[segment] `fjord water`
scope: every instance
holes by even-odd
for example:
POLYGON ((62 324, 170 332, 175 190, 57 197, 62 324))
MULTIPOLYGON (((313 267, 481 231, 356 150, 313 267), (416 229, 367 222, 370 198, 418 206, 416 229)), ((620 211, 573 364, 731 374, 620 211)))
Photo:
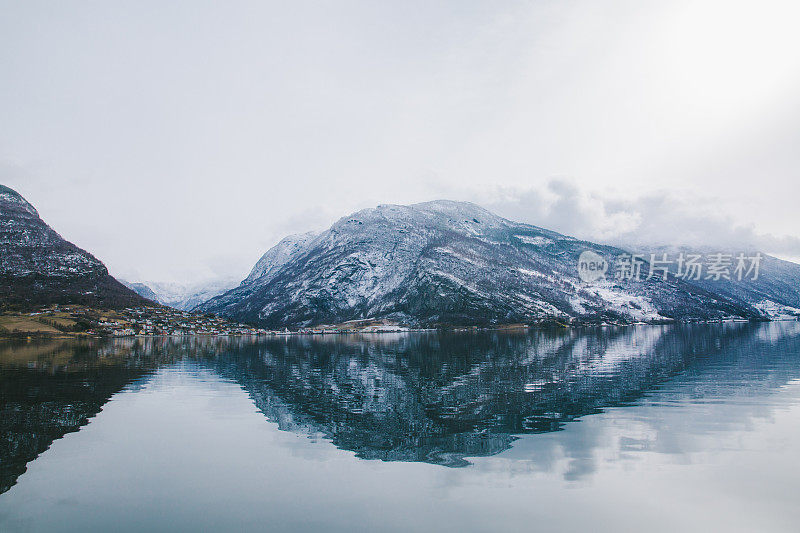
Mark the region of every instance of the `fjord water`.
POLYGON ((800 507, 800 322, 610 328, 528 332, 426 333, 258 338, 145 338, 102 341, 7 341, 0 346, 0 531, 389 530, 492 531, 510 529, 561 531, 677 530, 798 531, 800 507))

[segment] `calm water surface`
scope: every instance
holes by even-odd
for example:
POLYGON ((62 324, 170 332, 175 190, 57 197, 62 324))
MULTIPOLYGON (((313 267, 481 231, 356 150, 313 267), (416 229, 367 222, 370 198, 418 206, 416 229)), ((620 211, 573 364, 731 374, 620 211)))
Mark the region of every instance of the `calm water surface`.
POLYGON ((637 327, 535 333, 417 334, 269 338, 167 338, 103 341, 7 342, 0 344, 0 531, 195 531, 199 530, 454 531, 540 530, 545 531, 800 531, 800 322, 637 327))

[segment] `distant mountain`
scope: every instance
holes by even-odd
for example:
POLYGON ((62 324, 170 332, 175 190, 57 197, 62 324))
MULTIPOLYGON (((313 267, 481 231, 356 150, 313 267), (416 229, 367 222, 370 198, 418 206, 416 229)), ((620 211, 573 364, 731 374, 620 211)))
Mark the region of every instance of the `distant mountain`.
POLYGON ((196 283, 154 282, 133 282, 121 281, 127 286, 142 296, 153 300, 165 305, 181 310, 189 311, 212 298, 226 292, 240 283, 240 278, 224 277, 196 283))
POLYGON ((672 262, 669 266, 672 273, 677 273, 678 265, 676 260, 681 253, 686 257, 693 255, 704 257, 720 253, 729 256, 734 269, 738 255, 744 254, 749 258, 761 254, 756 276, 755 270, 743 282, 734 276, 729 279, 723 277, 719 279, 707 279, 707 275, 700 276, 699 280, 689 280, 690 283, 731 300, 741 301, 757 309, 770 318, 786 318, 800 315, 800 265, 753 250, 737 250, 721 248, 697 247, 653 247, 640 249, 636 251, 649 260, 653 258, 657 261, 665 256, 672 262))
POLYGON ((669 319, 710 319, 728 317, 760 318, 764 315, 744 301, 722 296, 670 276, 668 280, 582 282, 577 273, 578 256, 588 249, 611 262, 624 250, 583 241, 534 226, 509 221, 471 203, 437 201, 408 206, 386 205, 361 211, 338 221, 327 231, 287 238, 265 254, 241 285, 201 305, 198 310, 272 328, 328 324, 366 318, 379 318, 416 326, 451 325, 486 325, 508 323, 632 321, 655 321, 669 319))
POLYGON ((143 283, 132 283, 122 279, 118 280, 124 285, 132 290, 141 296, 155 302, 162 303, 159 299, 157 295, 151 290, 149 286, 143 283))
POLYGON ((41 220, 36 209, 15 191, 0 184, 0 306, 22 307, 46 304, 81 304, 95 307, 112 308, 153 304, 111 277, 103 263, 87 252, 68 242, 41 220))

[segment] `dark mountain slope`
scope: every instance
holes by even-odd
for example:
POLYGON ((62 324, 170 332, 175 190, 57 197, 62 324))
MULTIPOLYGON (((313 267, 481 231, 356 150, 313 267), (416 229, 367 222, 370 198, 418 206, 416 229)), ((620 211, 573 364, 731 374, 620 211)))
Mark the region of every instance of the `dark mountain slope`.
POLYGON ((103 308, 114 308, 153 304, 111 277, 103 263, 87 252, 68 242, 41 220, 36 210, 18 193, 7 187, 0 185, 0 307, 16 307, 20 308, 51 304, 78 304, 103 308))

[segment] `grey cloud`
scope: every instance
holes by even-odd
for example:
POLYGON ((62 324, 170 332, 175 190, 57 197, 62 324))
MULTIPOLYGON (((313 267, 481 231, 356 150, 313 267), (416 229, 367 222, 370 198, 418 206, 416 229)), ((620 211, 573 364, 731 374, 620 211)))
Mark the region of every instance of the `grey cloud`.
POLYGON ((758 232, 748 213, 743 213, 741 217, 723 214, 712 199, 666 192, 651 193, 631 198, 621 198, 586 192, 567 179, 554 179, 541 189, 503 189, 487 207, 508 218, 533 224, 588 240, 603 242, 625 247, 646 246, 703 246, 733 248, 753 248, 777 255, 800 257, 800 238, 758 232))

